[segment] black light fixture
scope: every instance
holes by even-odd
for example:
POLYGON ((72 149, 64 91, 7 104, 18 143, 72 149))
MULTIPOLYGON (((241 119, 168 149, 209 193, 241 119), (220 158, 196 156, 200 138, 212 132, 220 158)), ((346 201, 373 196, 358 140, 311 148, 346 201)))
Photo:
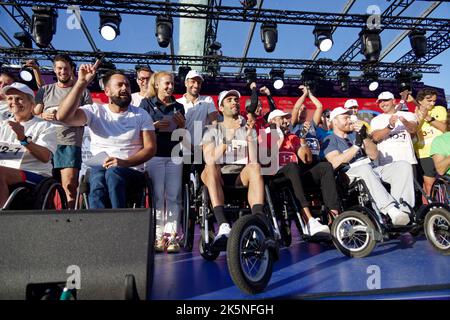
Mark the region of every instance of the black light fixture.
POLYGON ((409 35, 410 43, 413 51, 415 55, 417 58, 421 58, 425 56, 427 52, 427 41, 425 36, 426 32, 425 30, 420 30, 414 29, 409 35))
POLYGON ((58 14, 53 8, 49 7, 37 6, 33 6, 32 9, 33 13, 31 27, 32 31, 32 35, 35 40, 36 44, 41 48, 45 48, 49 46, 52 40, 53 36, 56 32, 58 14))
POLYGON ((272 68, 269 74, 273 84, 273 87, 277 90, 279 90, 283 88, 284 84, 284 72, 286 72, 282 69, 276 68, 272 68))
POLYGON ((31 49, 32 47, 32 39, 29 33, 27 32, 18 32, 14 33, 14 38, 18 40, 19 42, 19 47, 24 48, 31 49))
POLYGON ((323 77, 323 73, 318 70, 319 69, 313 68, 307 68, 302 71, 301 76, 302 83, 314 94, 316 94, 318 83, 323 77))
POLYGON ((337 72, 337 77, 340 88, 342 92, 348 92, 349 88, 349 84, 350 80, 349 71, 343 70, 337 72))
POLYGON ((163 16, 159 15, 161 16, 157 16, 156 21, 155 35, 157 39, 159 46, 164 48, 168 47, 169 44, 172 38, 173 30, 173 19, 169 16, 163 16))
POLYGON ((405 90, 411 90, 412 86, 411 85, 412 76, 412 72, 403 70, 397 74, 396 77, 397 82, 397 86, 400 92, 404 91, 405 90))
POLYGON ((268 22, 264 22, 261 26, 261 39, 264 44, 264 48, 266 52, 273 52, 275 49, 278 38, 277 26, 276 23, 268 22))
POLYGON ((379 85, 378 78, 378 74, 374 71, 373 71, 368 70, 363 73, 363 78, 367 81, 369 90, 372 91, 374 91, 378 89, 379 85))
POLYGON ((103 11, 99 13, 100 20, 99 31, 102 36, 105 40, 111 41, 115 39, 120 33, 120 24, 122 20, 120 14, 116 12, 108 11, 109 12, 103 11))
POLYGON ((363 29, 359 34, 361 42, 361 52, 365 57, 366 61, 371 62, 378 62, 382 47, 380 35, 379 36, 380 30, 376 29, 371 30, 369 29, 363 29))
POLYGON ((249 85, 253 82, 256 82, 257 78, 256 68, 245 68, 244 71, 244 73, 246 80, 247 85, 249 85))
POLYGON ((316 25, 313 31, 313 33, 315 37, 315 46, 321 50, 321 51, 326 52, 330 50, 333 45, 332 34, 332 26, 324 25, 316 25))
POLYGON ((181 83, 184 83, 185 81, 185 79, 188 73, 191 69, 192 68, 186 65, 181 65, 178 69, 178 77, 181 83))
POLYGON ((209 48, 209 54, 212 55, 220 56, 222 55, 222 51, 220 50, 222 46, 220 42, 216 41, 214 41, 214 42, 210 44, 208 48, 209 48))

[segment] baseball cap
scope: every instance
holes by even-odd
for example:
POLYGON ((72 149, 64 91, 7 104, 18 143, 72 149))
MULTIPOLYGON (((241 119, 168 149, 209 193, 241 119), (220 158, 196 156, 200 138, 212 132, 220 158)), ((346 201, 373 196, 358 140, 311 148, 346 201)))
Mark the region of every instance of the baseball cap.
POLYGON ((268 121, 270 121, 276 117, 291 116, 291 114, 278 109, 275 110, 271 112, 270 113, 268 117, 268 121))
POLYGON ((389 91, 385 91, 381 93, 380 93, 378 97, 377 102, 381 100, 388 100, 395 99, 394 95, 390 92, 389 91))
POLYGON ((226 91, 227 90, 220 92, 218 100, 218 105, 221 106, 222 104, 223 99, 231 95, 236 96, 239 98, 241 97, 240 93, 236 90, 232 90, 226 91))
POLYGON ((6 86, 2 89, 3 94, 7 95, 7 92, 11 89, 15 89, 21 92, 30 96, 34 99, 35 97, 33 90, 26 85, 19 82, 15 82, 10 85, 6 86))
POLYGON ((190 70, 187 74, 185 80, 187 80, 193 78, 199 78, 203 81, 204 80, 201 74, 196 70, 190 70))
POLYGON ((352 109, 350 108, 357 106, 355 107, 359 107, 357 100, 353 99, 349 99, 345 102, 344 107, 346 109, 352 109))
POLYGON ((346 114, 350 114, 351 112, 351 111, 343 107, 338 107, 334 109, 333 109, 330 114, 330 121, 334 120, 333 119, 339 115, 346 114))

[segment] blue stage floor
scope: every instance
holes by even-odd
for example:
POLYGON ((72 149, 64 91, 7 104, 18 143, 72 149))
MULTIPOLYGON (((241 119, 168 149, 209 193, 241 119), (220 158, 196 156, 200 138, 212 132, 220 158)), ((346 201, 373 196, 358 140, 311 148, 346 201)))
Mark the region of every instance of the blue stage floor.
POLYGON ((245 295, 233 283, 229 275, 224 251, 214 262, 207 262, 200 256, 196 244, 192 253, 183 252, 175 255, 160 253, 155 256, 154 282, 151 299, 193 299, 197 300, 218 299, 222 300, 239 299, 295 298, 316 299, 439 299, 450 299, 450 256, 442 256, 435 251, 423 236, 415 238, 405 233, 401 238, 383 243, 379 243, 370 256, 362 259, 353 259, 345 257, 331 245, 301 242, 295 234, 291 247, 280 249, 280 260, 275 263, 272 277, 265 291, 257 295, 245 295), (378 269, 380 290, 368 290, 377 282, 373 280, 378 269))

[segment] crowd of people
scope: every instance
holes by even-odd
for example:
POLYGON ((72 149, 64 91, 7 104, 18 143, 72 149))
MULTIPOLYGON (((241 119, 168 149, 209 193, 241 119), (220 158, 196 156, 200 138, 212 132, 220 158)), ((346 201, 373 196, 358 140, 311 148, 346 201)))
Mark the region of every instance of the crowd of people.
POLYGON ((81 151, 84 127, 88 128, 91 137, 90 148, 93 156, 99 158, 101 165, 91 165, 89 203, 90 208, 124 208, 128 189, 141 183, 146 172, 153 185, 157 223, 155 251, 180 252, 180 223, 182 212, 182 183, 188 179, 192 164, 201 165, 201 180, 207 186, 213 211, 219 227, 214 241, 225 241, 232 227, 224 213, 224 199, 223 184, 248 187, 248 202, 253 214, 263 215, 265 199, 263 175, 283 176, 289 180, 309 236, 330 232, 330 228, 312 215, 304 189, 314 185, 321 190, 324 205, 332 215, 338 215, 341 210, 334 173, 339 167, 351 179, 363 179, 378 209, 389 218, 394 225, 407 225, 410 221, 411 208, 415 205, 414 178, 423 184, 425 192, 429 194, 436 175, 450 175, 450 134, 447 130, 447 109, 436 105, 437 92, 429 87, 419 91, 415 98, 407 91, 400 93, 401 102, 397 103, 393 93, 386 91, 379 94, 377 103, 382 112, 369 123, 357 119, 358 101, 350 98, 343 106, 328 110, 307 86, 299 86, 299 97, 291 113, 277 107, 269 89, 250 83, 251 98, 246 101, 245 112, 241 112, 241 93, 236 90, 227 90, 219 94, 217 107, 212 97, 200 95, 204 77, 193 69, 185 77, 186 92, 177 100, 174 95, 174 75, 168 71, 156 72, 144 67, 135 71, 139 92, 132 93, 129 79, 122 71, 111 70, 101 79, 108 104, 94 103, 87 88, 96 76, 100 61, 93 65, 83 64, 75 73, 76 65, 68 55, 57 55, 53 62, 56 83, 44 84, 35 63, 29 62, 40 82, 36 95, 28 86, 17 81, 14 75, 7 72, 0 73, 0 142, 3 155, 0 159, 0 208, 7 201, 10 186, 22 182, 36 185, 46 177, 53 176, 60 180, 67 196, 69 208, 74 208, 82 160, 81 151), (266 147, 274 162, 269 171, 261 165, 259 150, 266 147), (260 95, 267 98, 271 110, 264 114, 260 95), (308 98, 314 106, 313 116, 309 117, 305 104, 308 98), (415 112, 405 111, 405 103, 415 104, 415 112), (383 182, 390 185, 389 191, 384 187, 383 182))

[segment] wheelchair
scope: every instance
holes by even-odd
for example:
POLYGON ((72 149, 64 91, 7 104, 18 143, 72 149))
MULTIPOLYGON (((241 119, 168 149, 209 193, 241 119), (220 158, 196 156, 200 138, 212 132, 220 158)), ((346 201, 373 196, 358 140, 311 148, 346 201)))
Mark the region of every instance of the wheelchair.
POLYGON ((227 263, 231 278, 238 288, 248 294, 254 294, 262 292, 266 287, 271 277, 273 264, 279 258, 279 245, 281 237, 278 227, 274 224, 275 218, 266 205, 264 216, 254 216, 247 202, 247 188, 235 186, 224 186, 225 203, 224 207, 225 215, 232 224, 231 232, 226 245, 214 243, 215 232, 214 227, 215 218, 209 197, 208 188, 201 183, 200 170, 193 170, 190 175, 190 179, 183 185, 183 206, 184 212, 183 217, 183 247, 189 251, 193 248, 195 225, 199 224, 201 234, 198 245, 201 256, 208 261, 213 261, 218 257, 221 251, 227 251, 227 263))
MULTIPOLYGON (((151 180, 145 171, 142 175, 142 179, 141 183, 137 185, 133 185, 127 192, 127 198, 126 196, 127 204, 126 208, 154 208, 154 204, 152 184, 151 180)), ((89 202, 88 198, 90 190, 90 185, 89 181, 90 173, 90 169, 87 169, 85 173, 80 176, 75 205, 75 210, 82 210, 89 209, 89 202)), ((154 217, 156 218, 155 212, 153 212, 154 217)))
MULTIPOLYGON (((427 196, 429 203, 424 205, 421 200, 421 195, 426 195, 424 191, 417 181, 414 180, 416 195, 416 204, 414 208, 410 208, 410 224, 403 226, 398 226, 392 225, 390 218, 386 215, 382 214, 375 204, 371 196, 365 183, 362 179, 355 179, 352 183, 343 171, 342 166, 336 170, 337 184, 343 207, 348 209, 336 217, 332 224, 331 231, 333 243, 340 252, 347 256, 360 258, 368 256, 374 249, 377 243, 397 238, 402 234, 408 232, 414 236, 420 234, 424 229, 427 234, 427 229, 436 230, 430 226, 430 218, 434 218, 431 223, 435 225, 441 223, 442 219, 450 221, 450 214, 447 206, 443 203, 435 201, 427 196)), ((447 244, 445 247, 441 244, 441 252, 445 254, 449 253, 448 236, 448 223, 447 225, 446 238, 447 244)), ((389 190, 389 185, 384 186, 389 190)), ((435 246, 432 241, 431 245, 435 246)), ((438 231, 444 233, 444 231, 438 231)))
POLYGON ((57 180, 52 177, 46 177, 39 183, 35 185, 28 183, 21 183, 15 184, 9 187, 10 194, 2 209, 3 210, 60 210, 67 209, 68 207, 65 191, 57 180))

